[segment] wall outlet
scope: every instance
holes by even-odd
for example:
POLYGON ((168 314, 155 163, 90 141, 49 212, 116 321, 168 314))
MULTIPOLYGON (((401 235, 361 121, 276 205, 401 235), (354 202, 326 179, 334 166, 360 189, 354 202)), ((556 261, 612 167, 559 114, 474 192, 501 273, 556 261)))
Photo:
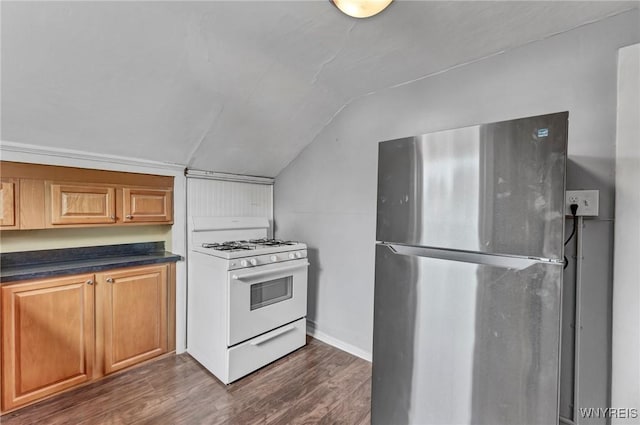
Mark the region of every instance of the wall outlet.
POLYGON ((565 215, 572 216, 570 208, 571 204, 578 204, 577 216, 598 216, 599 212, 599 190, 576 190, 574 191, 566 191, 565 204, 565 215))

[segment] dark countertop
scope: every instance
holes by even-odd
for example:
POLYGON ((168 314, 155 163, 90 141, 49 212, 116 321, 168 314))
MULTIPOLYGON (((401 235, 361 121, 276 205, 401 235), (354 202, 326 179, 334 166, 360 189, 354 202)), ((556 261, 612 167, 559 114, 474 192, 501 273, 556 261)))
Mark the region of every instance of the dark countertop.
POLYGON ((30 251, 0 254, 0 284, 4 284, 19 281, 76 274, 99 272, 110 269, 153 264, 158 264, 181 261, 182 257, 164 250, 164 242, 128 244, 35 251, 30 251))

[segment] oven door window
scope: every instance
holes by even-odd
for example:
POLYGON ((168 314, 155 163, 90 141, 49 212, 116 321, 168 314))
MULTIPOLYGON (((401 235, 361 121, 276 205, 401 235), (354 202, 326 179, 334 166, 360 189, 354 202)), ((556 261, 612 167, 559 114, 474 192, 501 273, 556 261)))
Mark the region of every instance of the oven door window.
POLYGON ((293 294, 293 276, 288 276, 283 278, 257 283, 251 285, 251 299, 250 310, 254 310, 292 298, 293 294))

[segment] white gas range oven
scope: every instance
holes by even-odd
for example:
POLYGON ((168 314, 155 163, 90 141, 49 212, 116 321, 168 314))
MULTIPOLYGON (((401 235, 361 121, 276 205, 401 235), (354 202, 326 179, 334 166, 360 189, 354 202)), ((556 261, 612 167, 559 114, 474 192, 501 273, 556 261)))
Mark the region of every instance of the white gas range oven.
POLYGON ((250 218, 190 217, 190 249, 188 264, 187 352, 225 384, 232 382, 305 345, 306 337, 307 271, 308 266, 306 245, 298 242, 267 239, 268 218, 250 218))

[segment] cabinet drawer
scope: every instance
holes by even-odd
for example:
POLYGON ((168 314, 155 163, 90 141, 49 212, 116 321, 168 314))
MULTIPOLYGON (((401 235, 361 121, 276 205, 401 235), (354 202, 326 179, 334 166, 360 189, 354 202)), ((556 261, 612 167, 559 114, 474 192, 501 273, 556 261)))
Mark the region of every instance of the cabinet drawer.
POLYGON ((229 382, 232 382, 244 376, 305 345, 306 337, 306 321, 304 317, 294 322, 259 336, 229 349, 228 355, 229 357, 229 382))

